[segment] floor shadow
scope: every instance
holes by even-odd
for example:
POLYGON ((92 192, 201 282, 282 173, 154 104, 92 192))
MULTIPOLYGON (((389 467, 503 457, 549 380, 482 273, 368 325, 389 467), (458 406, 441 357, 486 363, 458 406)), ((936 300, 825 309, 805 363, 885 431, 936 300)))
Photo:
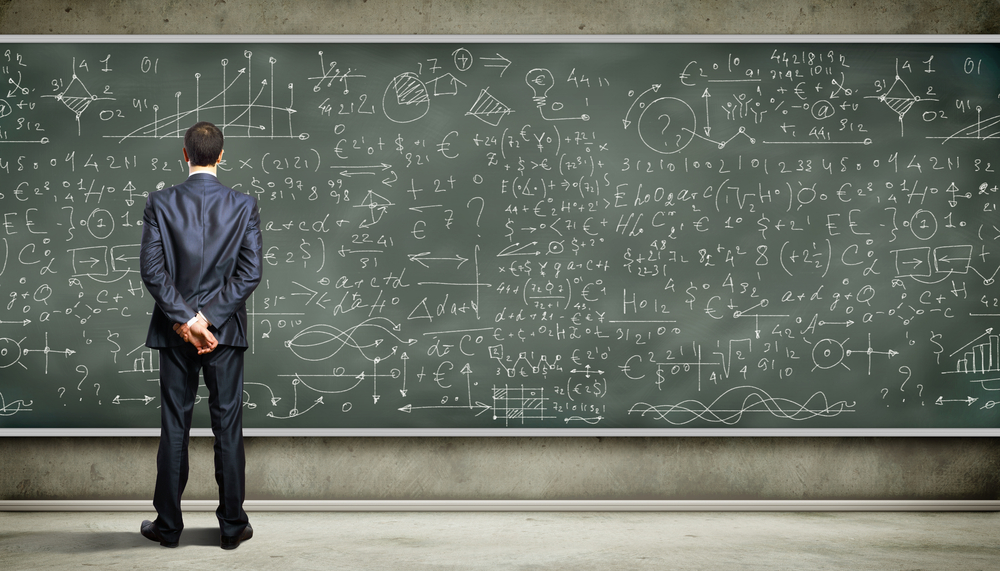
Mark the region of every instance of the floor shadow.
MULTIPOLYGON (((61 532, 43 532, 45 536, 45 544, 51 546, 50 550, 60 553, 75 554, 97 553, 124 550, 135 548, 151 548, 164 549, 161 545, 144 537, 137 530, 133 532, 120 531, 108 532, 71 531, 61 532)), ((188 546, 219 546, 221 538, 219 528, 186 528, 180 539, 179 549, 188 546)))
POLYGON ((180 548, 186 545, 207 546, 219 546, 221 541, 221 533, 219 527, 210 528, 186 528, 183 532, 180 539, 180 548))
POLYGON ((45 536, 44 541, 48 550, 61 553, 72 554, 81 554, 123 550, 131 548, 150 546, 156 545, 137 532, 116 531, 112 532, 72 531, 60 532, 40 532, 45 536))

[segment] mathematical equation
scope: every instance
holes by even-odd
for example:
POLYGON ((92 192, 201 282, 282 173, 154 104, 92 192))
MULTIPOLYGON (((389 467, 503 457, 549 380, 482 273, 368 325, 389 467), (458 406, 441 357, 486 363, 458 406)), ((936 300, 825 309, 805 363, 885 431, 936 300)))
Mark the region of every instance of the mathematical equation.
MULTIPOLYGON (((182 134, 194 121, 214 121, 227 137, 221 182, 258 198, 264 243, 264 280, 248 302, 250 344, 244 394, 246 426, 272 428, 953 428, 996 428, 1000 386, 1000 297, 995 283, 1000 266, 1000 182, 995 150, 1000 132, 1000 52, 992 45, 960 44, 297 44, 83 44, 0 45, 0 427, 155 427, 158 422, 158 354, 143 345, 153 303, 139 278, 138 247, 146 196, 183 180, 182 134)), ((196 414, 208 418, 201 387, 196 414)))

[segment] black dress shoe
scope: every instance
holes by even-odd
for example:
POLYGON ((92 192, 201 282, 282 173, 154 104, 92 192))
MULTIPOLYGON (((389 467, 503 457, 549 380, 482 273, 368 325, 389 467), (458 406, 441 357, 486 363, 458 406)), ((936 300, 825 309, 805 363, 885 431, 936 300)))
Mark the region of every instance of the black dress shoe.
POLYGON ((169 542, 164 539, 161 532, 155 524, 148 520, 144 520, 141 525, 141 534, 148 539, 159 542, 163 547, 174 548, 178 546, 179 542, 175 541, 173 542, 169 542))
POLYGON ((253 530, 250 524, 247 525, 239 536, 221 536, 221 545, 222 549, 230 550, 235 549, 239 546, 242 541, 248 540, 253 537, 253 530))

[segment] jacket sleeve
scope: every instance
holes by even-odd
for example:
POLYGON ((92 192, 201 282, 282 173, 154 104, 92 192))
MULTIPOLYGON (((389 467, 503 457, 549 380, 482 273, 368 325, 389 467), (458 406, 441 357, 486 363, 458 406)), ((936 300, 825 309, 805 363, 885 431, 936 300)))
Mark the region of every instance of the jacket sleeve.
POLYGON ((141 276, 144 283, 157 305, 172 322, 184 323, 196 313, 186 302, 176 287, 171 276, 167 271, 162 236, 155 210, 155 195, 151 193, 146 203, 143 216, 143 225, 140 254, 140 264, 141 276))
POLYGON ((256 198, 249 196, 251 210, 242 239, 237 264, 234 272, 228 279, 221 290, 201 308, 201 312, 213 326, 218 327, 230 319, 237 310, 242 307, 262 279, 262 240, 259 210, 256 198))

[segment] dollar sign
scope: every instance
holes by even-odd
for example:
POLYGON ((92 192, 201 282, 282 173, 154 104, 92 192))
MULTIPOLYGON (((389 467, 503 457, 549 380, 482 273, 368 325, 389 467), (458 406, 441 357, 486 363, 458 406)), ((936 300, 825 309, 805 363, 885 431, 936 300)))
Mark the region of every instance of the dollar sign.
POLYGON ((504 226, 509 230, 509 234, 505 235, 509 240, 511 238, 514 232, 511 226, 514 222, 510 219, 508 219, 508 223, 504 226))
POLYGON ((684 301, 688 303, 690 308, 693 309, 693 305, 697 298, 691 291, 697 291, 697 287, 692 283, 690 287, 684 292, 692 299, 684 301))
POLYGON ((399 135, 395 140, 396 146, 397 144, 396 150, 401 153, 402 153, 404 149, 403 143, 403 139, 401 135, 399 135))

